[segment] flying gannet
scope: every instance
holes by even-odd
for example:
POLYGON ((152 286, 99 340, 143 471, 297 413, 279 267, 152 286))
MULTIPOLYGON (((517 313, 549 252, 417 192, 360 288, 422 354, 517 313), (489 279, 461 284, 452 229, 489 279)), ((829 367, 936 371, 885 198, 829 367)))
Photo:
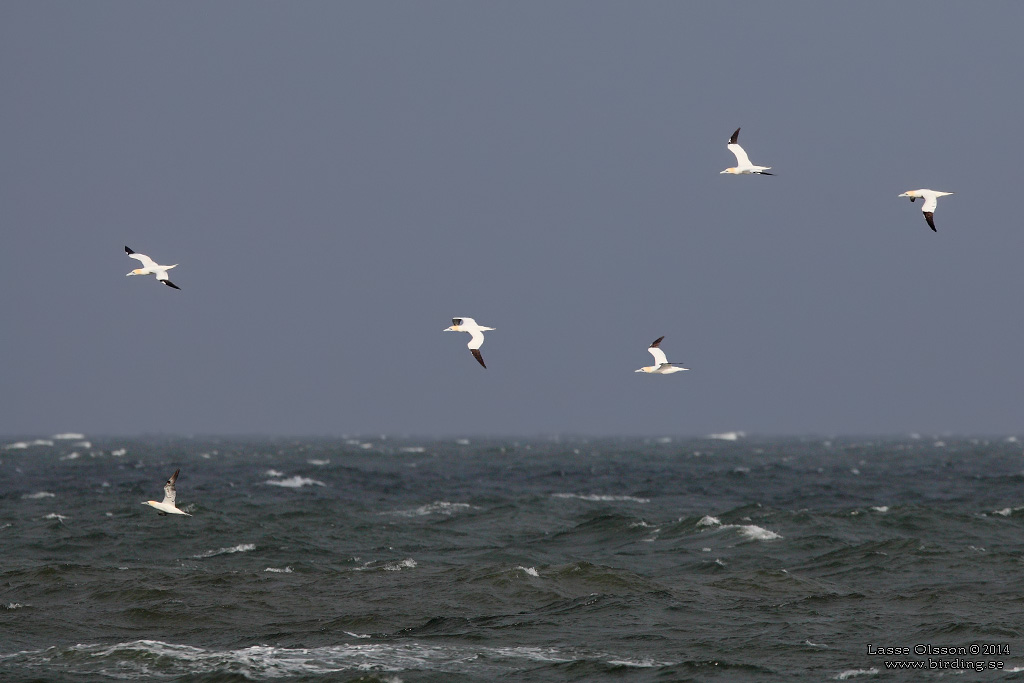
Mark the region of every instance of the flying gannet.
POLYGON ((921 189, 904 192, 897 197, 908 197, 912 203, 919 198, 924 199, 922 210, 926 222, 933 231, 937 232, 933 219, 933 214, 937 206, 937 201, 938 197, 950 195, 955 193, 949 192, 943 192, 926 189, 921 189))
POLYGON ((720 174, 752 174, 775 175, 766 171, 772 167, 756 166, 751 163, 747 154, 743 148, 737 142, 740 128, 737 128, 730 138, 727 148, 733 153, 737 161, 737 166, 728 168, 720 172, 720 174))
POLYGON ((472 336, 467 346, 476 359, 486 370, 486 366, 479 350, 484 341, 484 337, 483 332, 496 329, 478 325, 473 318, 465 317, 457 317, 452 319, 453 325, 442 331, 456 331, 467 332, 472 336))
POLYGON ((141 262, 144 267, 136 269, 128 273, 126 276, 155 274, 157 280, 170 287, 180 290, 180 288, 170 281, 168 277, 167 271, 172 268, 176 267, 178 264, 167 266, 159 265, 146 255, 135 252, 125 245, 125 252, 132 258, 141 262))
POLYGON ((160 515, 173 514, 191 516, 191 515, 178 509, 175 505, 176 496, 175 483, 181 469, 177 469, 164 485, 164 499, 160 502, 152 500, 146 501, 142 503, 152 506, 158 510, 160 515))
POLYGON ((655 340, 648 349, 654 358, 656 364, 652 366, 646 366, 634 371, 653 374, 669 374, 689 370, 679 365, 667 362, 666 354, 660 348, 660 344, 664 337, 664 335, 655 340))

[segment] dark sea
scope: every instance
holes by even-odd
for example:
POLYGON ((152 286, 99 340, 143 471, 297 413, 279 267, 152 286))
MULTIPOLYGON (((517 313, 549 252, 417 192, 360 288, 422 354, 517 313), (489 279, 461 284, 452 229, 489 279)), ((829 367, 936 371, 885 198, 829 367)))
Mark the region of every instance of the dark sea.
POLYGON ((1024 680, 1024 446, 1014 438, 763 439, 731 434, 697 439, 278 439, 11 437, 0 450, 0 681, 375 681, 392 683, 486 681, 927 681, 1024 680), (192 516, 161 516, 142 501, 163 498, 162 484, 178 467, 177 505, 192 516))

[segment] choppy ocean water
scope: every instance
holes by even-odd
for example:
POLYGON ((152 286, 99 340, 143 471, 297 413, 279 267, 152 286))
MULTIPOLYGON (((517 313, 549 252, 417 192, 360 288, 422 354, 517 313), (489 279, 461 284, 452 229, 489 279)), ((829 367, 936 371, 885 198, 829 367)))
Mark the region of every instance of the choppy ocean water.
POLYGON ((607 439, 430 441, 389 438, 318 440, 41 438, 7 439, 0 456, 0 681, 759 681, 1024 680, 1024 446, 1013 439, 607 439), (140 502, 162 497, 161 484, 178 467, 178 505, 194 517, 161 517, 140 502))

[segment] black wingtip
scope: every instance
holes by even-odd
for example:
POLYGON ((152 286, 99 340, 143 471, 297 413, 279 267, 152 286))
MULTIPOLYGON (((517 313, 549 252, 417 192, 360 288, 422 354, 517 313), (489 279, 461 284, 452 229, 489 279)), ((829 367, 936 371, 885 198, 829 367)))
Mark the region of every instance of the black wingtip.
POLYGON ((926 221, 929 226, 933 232, 937 232, 933 219, 933 212, 923 212, 926 221))
POLYGON ((486 366, 479 350, 477 349, 470 349, 473 355, 480 364, 480 365, 486 369, 486 366))
POLYGON ((650 346, 650 348, 657 348, 661 342, 665 337, 664 335, 654 341, 650 346))
POLYGON ((181 288, 176 285, 170 281, 168 280, 161 280, 164 284, 170 287, 180 291, 181 288))
POLYGON ((766 175, 773 176, 776 174, 764 171, 760 171, 759 174, 762 175, 766 175))
POLYGON ((126 254, 130 255, 136 253, 127 246, 124 247, 126 254))
POLYGON ((740 128, 737 128, 730 138, 729 144, 737 144, 738 139, 738 135, 740 131, 740 128))

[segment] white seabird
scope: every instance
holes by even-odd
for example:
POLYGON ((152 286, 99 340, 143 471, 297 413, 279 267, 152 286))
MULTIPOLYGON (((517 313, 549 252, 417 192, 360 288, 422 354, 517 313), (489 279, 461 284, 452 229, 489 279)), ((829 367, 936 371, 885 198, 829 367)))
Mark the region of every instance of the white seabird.
POLYGON ((767 172, 771 167, 758 166, 751 163, 747 154, 743 148, 737 142, 740 128, 737 128, 730 138, 727 148, 733 153, 737 161, 737 166, 728 168, 720 172, 720 174, 752 174, 775 175, 767 172))
POLYGON ((171 282, 168 277, 168 270, 177 266, 177 264, 167 266, 159 265, 148 256, 143 254, 137 253, 125 245, 125 251, 130 257, 139 261, 143 264, 143 268, 139 268, 127 273, 127 276, 155 274, 157 280, 172 288, 180 290, 180 288, 171 282))
POLYGON ((181 469, 177 469, 164 485, 164 499, 160 502, 151 500, 141 503, 149 505, 157 509, 161 515, 172 514, 191 516, 191 515, 178 509, 175 505, 176 496, 175 483, 181 469))
POLYGON ((479 350, 484 341, 483 332, 496 329, 478 325, 473 318, 465 317, 457 317, 452 319, 453 325, 442 331, 454 331, 467 332, 472 336, 467 346, 476 359, 486 370, 486 366, 479 350))
POLYGON ((660 344, 664 337, 664 335, 655 340, 648 349, 654 358, 656 364, 652 366, 646 366, 634 371, 653 374, 670 374, 687 370, 689 369, 677 364, 669 363, 665 353, 660 348, 660 344))
POLYGON ((908 191, 897 196, 900 197, 908 197, 912 203, 919 198, 924 199, 924 203, 922 207, 922 211, 926 221, 929 226, 933 231, 937 232, 933 219, 933 214, 937 206, 937 199, 940 197, 955 194, 951 192, 943 192, 926 189, 908 191))

